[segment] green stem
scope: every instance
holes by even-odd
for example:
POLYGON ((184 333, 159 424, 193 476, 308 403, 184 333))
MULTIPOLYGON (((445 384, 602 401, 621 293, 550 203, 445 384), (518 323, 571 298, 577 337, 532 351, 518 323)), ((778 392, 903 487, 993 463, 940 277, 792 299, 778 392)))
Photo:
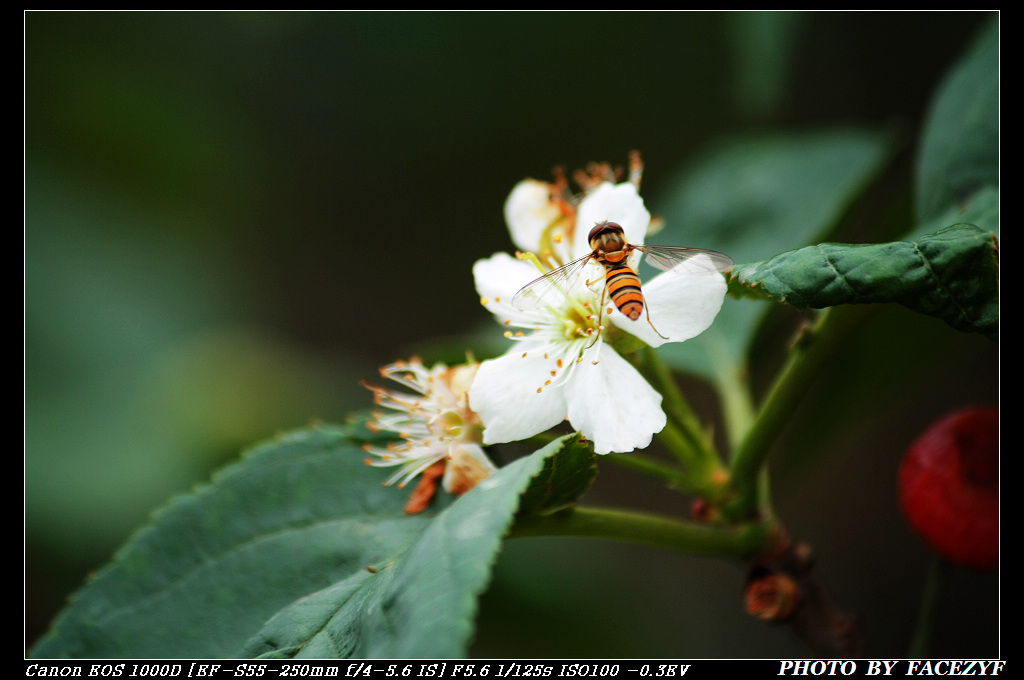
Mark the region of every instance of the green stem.
POLYGON ((938 610, 938 603, 943 586, 950 570, 950 565, 940 557, 934 556, 929 566, 925 579, 925 585, 914 633, 909 651, 909 658, 928 658, 931 638, 938 610))
POLYGON ((700 420, 693 412, 669 369, 653 347, 645 347, 642 351, 642 363, 644 371, 663 397, 663 407, 668 419, 668 424, 659 436, 669 449, 694 477, 701 480, 715 479, 717 473, 725 470, 711 439, 702 427, 700 420))
POLYGON ((509 532, 509 537, 568 536, 597 538, 662 548, 688 554, 746 559, 757 553, 772 535, 776 525, 766 522, 727 527, 709 526, 647 513, 587 507, 575 507, 554 514, 542 516, 532 515, 519 518, 509 532))
POLYGON ((710 357, 714 376, 714 382, 718 389, 729 447, 729 450, 735 450, 738 443, 749 429, 754 419, 754 408, 748 383, 745 379, 746 370, 744 365, 735 363, 725 350, 714 343, 706 343, 707 351, 710 357))
POLYGON ((649 456, 636 452, 626 454, 612 453, 602 455, 602 460, 645 474, 675 487, 684 481, 686 473, 677 467, 667 465, 649 456))
MULTIPOLYGON (((633 470, 665 482, 670 488, 695 496, 702 496, 711 500, 720 500, 725 492, 724 478, 714 477, 714 470, 699 467, 696 462, 683 468, 666 464, 651 457, 636 452, 625 454, 612 453, 602 456, 602 460, 633 470)), ((664 431, 657 436, 665 443, 667 448, 673 448, 664 438, 674 436, 664 431)), ((674 431, 673 425, 668 424, 665 430, 674 431)))
POLYGON ((823 365, 846 340, 851 332, 874 311, 871 305, 853 305, 827 309, 820 317, 816 325, 794 344, 788 362, 776 380, 764 402, 759 413, 737 448, 730 467, 730 476, 737 495, 727 510, 728 516, 735 519, 750 517, 758 503, 758 496, 765 492, 761 470, 770 451, 823 365))

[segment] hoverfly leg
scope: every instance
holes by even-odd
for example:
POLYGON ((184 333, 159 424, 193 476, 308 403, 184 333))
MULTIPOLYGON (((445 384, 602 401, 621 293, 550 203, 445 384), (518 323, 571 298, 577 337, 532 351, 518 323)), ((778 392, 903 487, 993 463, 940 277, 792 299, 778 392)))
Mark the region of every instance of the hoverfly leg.
POLYGON ((600 338, 603 329, 602 326, 605 302, 605 296, 607 292, 607 286, 602 291, 598 313, 595 339, 583 350, 585 351, 594 346, 600 338))
POLYGON ((650 320, 649 315, 649 306, 645 304, 644 307, 648 324, 649 324, 654 331, 663 339, 668 340, 669 338, 661 334, 653 324, 650 320))

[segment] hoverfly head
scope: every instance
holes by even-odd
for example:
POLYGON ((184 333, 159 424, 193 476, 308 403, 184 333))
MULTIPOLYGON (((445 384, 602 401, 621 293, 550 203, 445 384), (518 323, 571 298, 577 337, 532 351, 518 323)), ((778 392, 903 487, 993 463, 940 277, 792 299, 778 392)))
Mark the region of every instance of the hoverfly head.
POLYGON ((592 249, 603 252, 612 252, 620 250, 625 246, 624 233, 622 227, 618 224, 613 222, 605 221, 596 224, 590 232, 588 240, 592 249))

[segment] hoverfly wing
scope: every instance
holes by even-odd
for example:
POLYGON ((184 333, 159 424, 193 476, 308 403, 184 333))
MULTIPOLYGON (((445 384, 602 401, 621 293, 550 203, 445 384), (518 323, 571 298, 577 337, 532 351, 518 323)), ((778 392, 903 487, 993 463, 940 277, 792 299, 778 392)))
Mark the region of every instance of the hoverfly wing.
POLYGON ((512 300, 512 305, 521 310, 530 310, 550 305, 559 305, 565 301, 573 287, 584 266, 592 257, 588 254, 541 276, 526 285, 517 292, 512 300))
POLYGON ((733 267, 733 261, 726 255, 718 251, 694 248, 667 246, 646 246, 633 246, 644 253, 649 264, 664 271, 674 271, 682 273, 701 274, 727 271, 733 267))

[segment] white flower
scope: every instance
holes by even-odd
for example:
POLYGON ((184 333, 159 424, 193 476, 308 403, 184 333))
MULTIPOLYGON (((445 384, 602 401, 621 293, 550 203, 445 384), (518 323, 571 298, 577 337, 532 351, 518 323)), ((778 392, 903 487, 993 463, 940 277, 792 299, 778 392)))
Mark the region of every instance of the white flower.
POLYGON ((376 404, 389 410, 375 413, 376 421, 369 423, 372 429, 396 432, 404 442, 390 444, 385 448, 364 445, 364 450, 377 458, 367 458, 367 464, 375 466, 397 466, 398 470, 385 481, 385 485, 397 484, 401 488, 417 475, 424 474, 423 479, 406 508, 407 512, 418 512, 425 508, 433 494, 436 478, 443 474, 443 486, 449 493, 462 494, 497 470, 480 448, 482 423, 469 406, 467 393, 479 366, 474 363, 449 368, 441 363, 428 370, 417 357, 407 362, 400 361, 381 368, 381 375, 402 384, 414 393, 395 391, 363 383, 374 392, 376 404))
MULTIPOLYGON (((566 419, 594 444, 596 453, 625 452, 646 447, 666 423, 660 395, 614 347, 651 345, 688 340, 706 330, 720 309, 727 288, 725 278, 710 267, 708 275, 661 274, 642 286, 647 312, 633 322, 606 300, 604 313, 599 313, 604 284, 604 267, 591 261, 569 291, 550 304, 523 311, 510 304, 516 292, 541 274, 534 265, 501 252, 474 265, 475 283, 483 304, 510 330, 505 334, 516 341, 505 355, 481 364, 469 393, 470 403, 485 425, 483 443, 489 444, 520 440, 549 429, 566 419)), ((573 215, 566 216, 564 199, 554 191, 541 192, 530 179, 514 188, 505 208, 513 241, 521 247, 533 247, 543 265, 552 268, 591 253, 587 236, 596 223, 610 220, 622 226, 627 243, 642 245, 651 218, 633 183, 600 182, 590 188, 573 215), (537 228, 544 218, 551 220, 546 227, 537 228)), ((635 269, 640 253, 634 250, 629 263, 635 269)))

